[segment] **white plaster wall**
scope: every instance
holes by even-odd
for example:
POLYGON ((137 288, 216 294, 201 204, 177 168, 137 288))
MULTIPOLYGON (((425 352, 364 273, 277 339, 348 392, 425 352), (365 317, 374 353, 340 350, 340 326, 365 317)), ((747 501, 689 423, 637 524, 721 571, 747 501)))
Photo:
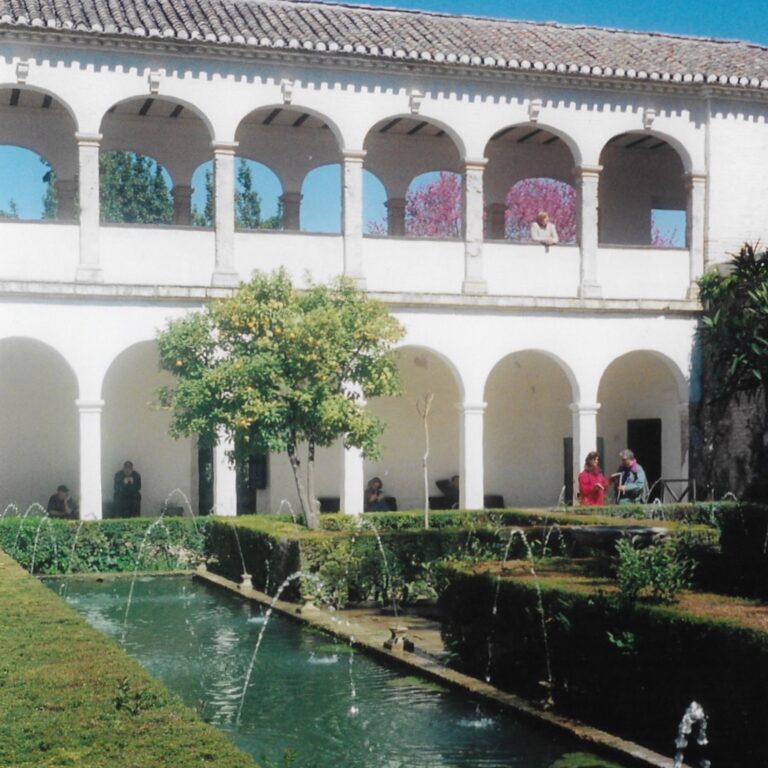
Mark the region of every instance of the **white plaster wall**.
POLYGON ((2 461, 0 480, 0 513, 10 504, 15 504, 22 513, 34 502, 44 505, 59 484, 66 484, 76 499, 79 494, 78 420, 75 405, 76 383, 73 371, 56 351, 38 341, 30 339, 5 339, 0 342, 0 454, 2 461))
MULTIPOLYGON (((102 417, 102 487, 104 500, 112 500, 113 477, 126 460, 131 460, 142 478, 142 515, 154 516, 160 513, 167 496, 178 487, 190 500, 194 510, 197 505, 197 489, 192 468, 196 465, 196 442, 191 439, 174 440, 168 433, 170 415, 157 407, 157 391, 160 386, 173 383, 171 375, 160 371, 155 342, 143 342, 124 351, 111 366, 104 383, 104 411, 102 417)), ((170 503, 179 503, 174 498, 170 503)))
POLYGON ((368 289, 374 291, 411 291, 429 293, 460 293, 464 273, 464 243, 456 240, 436 240, 412 238, 393 238, 365 237, 363 241, 363 272, 366 277, 368 289))
POLYGON ((768 131, 768 110, 763 105, 748 103, 730 103, 715 99, 712 104, 712 114, 709 127, 711 148, 709 162, 707 255, 710 262, 726 261, 745 242, 768 242, 768 175, 764 172, 768 164, 768 143, 765 138, 768 131))
POLYGON ((484 268, 490 294, 499 295, 576 297, 579 285, 580 256, 578 246, 556 246, 548 248, 537 244, 506 242, 504 243, 484 243, 483 248, 484 268))
POLYGON ((214 231, 190 228, 132 225, 110 225, 100 227, 100 250, 105 282, 118 284, 157 285, 206 285, 210 282, 214 264, 214 231))
POLYGON ((603 246, 598 249, 597 258, 597 276, 606 298, 636 299, 685 299, 690 283, 690 256, 688 250, 678 249, 631 248, 633 247, 614 248, 603 246))
POLYGON ((52 222, 29 222, 0 220, 0 275, 1 279, 73 281, 78 263, 79 231, 78 225, 52 222))
POLYGON ((343 272, 343 240, 341 236, 333 234, 329 235, 263 231, 237 232, 235 238, 235 267, 241 279, 248 280, 255 270, 269 272, 283 266, 297 284, 303 284, 308 272, 314 281, 324 282, 343 272))
POLYGON ((487 403, 484 433, 485 481, 486 493, 501 493, 507 506, 526 506, 556 505, 563 483, 564 471, 563 438, 571 435, 571 416, 568 406, 572 400, 570 384, 558 363, 537 352, 519 352, 501 361, 492 372, 486 388, 485 399, 487 403))

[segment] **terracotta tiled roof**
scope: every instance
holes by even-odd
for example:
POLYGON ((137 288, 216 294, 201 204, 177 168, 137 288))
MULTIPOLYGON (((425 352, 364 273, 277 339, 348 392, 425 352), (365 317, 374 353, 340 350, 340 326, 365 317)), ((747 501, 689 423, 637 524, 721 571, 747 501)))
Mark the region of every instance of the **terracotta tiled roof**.
POLYGON ((0 28, 40 28, 77 31, 92 34, 198 41, 265 48, 289 48, 369 57, 431 61, 448 67, 457 65, 497 69, 524 69, 603 77, 698 83, 706 82, 768 90, 768 49, 749 43, 617 30, 448 15, 305 0, 0 0, 0 28))

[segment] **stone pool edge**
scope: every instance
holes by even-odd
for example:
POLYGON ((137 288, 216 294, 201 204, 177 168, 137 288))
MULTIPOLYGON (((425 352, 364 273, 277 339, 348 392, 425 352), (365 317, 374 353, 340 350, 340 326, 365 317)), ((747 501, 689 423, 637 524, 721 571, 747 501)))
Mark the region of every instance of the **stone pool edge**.
MULTIPOLYGON (((193 577, 225 589, 251 601, 272 607, 280 614, 343 639, 389 663, 415 670, 425 676, 488 701, 501 708, 564 732, 587 744, 592 745, 605 755, 611 755, 639 768, 674 768, 674 761, 634 742, 619 737, 571 718, 541 709, 517 695, 502 691, 483 681, 447 667, 434 656, 425 651, 394 653, 384 647, 386 635, 382 636, 380 626, 365 626, 357 615, 355 626, 338 621, 341 614, 334 615, 317 609, 307 609, 285 601, 275 601, 272 597, 249 586, 245 586, 208 571, 198 570, 193 577)), ((685 764, 681 768, 691 768, 685 764)))

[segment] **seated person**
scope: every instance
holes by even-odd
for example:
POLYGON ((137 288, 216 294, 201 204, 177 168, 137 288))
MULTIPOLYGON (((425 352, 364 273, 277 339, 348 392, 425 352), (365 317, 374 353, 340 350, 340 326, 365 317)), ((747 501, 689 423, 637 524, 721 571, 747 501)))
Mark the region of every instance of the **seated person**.
POLYGON ((53 518, 70 519, 76 519, 77 515, 77 506, 70 496, 69 488, 64 484, 58 486, 56 492, 50 496, 47 506, 47 512, 49 516, 53 518))
POLYGON ((364 512, 390 511, 390 507, 384 499, 383 484, 379 477, 374 477, 368 483, 365 491, 364 504, 364 512))
POLYGON ((449 481, 443 480, 436 481, 436 484, 445 497, 449 509, 457 508, 459 503, 459 493, 460 495, 459 479, 459 475, 453 475, 449 481))
POLYGON ((550 221, 548 213, 544 211, 540 211, 537 216, 535 221, 531 224, 530 231, 531 240, 550 246, 559 243, 559 237, 554 223, 550 221))

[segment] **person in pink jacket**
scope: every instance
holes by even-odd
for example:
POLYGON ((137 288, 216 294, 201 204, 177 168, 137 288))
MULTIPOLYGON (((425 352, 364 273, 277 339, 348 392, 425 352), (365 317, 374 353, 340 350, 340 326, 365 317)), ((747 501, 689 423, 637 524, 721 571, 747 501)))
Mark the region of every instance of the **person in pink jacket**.
POLYGON ((599 466, 599 455, 595 450, 586 455, 584 470, 579 474, 578 478, 580 501, 581 505, 586 506, 602 506, 604 502, 605 493, 608 483, 599 466))

